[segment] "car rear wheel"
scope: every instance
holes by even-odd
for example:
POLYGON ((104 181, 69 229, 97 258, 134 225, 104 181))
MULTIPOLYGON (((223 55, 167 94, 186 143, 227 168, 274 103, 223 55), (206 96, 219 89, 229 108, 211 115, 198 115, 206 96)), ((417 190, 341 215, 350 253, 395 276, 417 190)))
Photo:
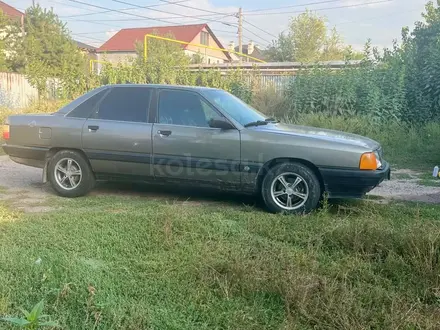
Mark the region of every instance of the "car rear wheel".
POLYGON ((81 154, 75 151, 67 150, 62 150, 55 154, 48 163, 48 178, 53 188, 60 196, 67 197, 77 197, 85 195, 92 189, 95 183, 95 178, 88 162, 81 154))
POLYGON ((282 163, 271 168, 263 179, 262 188, 262 196, 266 205, 271 212, 278 213, 286 213, 293 214, 308 213, 317 207, 321 196, 321 188, 320 183, 314 172, 309 168, 303 164, 299 163, 282 163))

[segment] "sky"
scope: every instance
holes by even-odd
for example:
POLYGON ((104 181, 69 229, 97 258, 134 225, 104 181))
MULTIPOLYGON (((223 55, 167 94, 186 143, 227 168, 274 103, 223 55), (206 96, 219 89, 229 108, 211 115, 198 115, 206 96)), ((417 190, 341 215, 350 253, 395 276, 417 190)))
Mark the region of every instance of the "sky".
MULTIPOLYGON (((231 41, 238 45, 237 32, 238 19, 235 15, 241 6, 243 13, 243 28, 244 44, 252 41, 263 49, 282 32, 288 28, 289 20, 307 9, 326 17, 329 29, 335 27, 343 38, 345 44, 349 44, 360 51, 369 37, 373 45, 381 48, 391 46, 394 39, 400 41, 401 29, 406 26, 413 28, 415 22, 422 19, 421 15, 428 0, 274 0, 270 1, 260 0, 92 0, 34 0, 43 7, 52 8, 67 25, 74 39, 95 46, 100 46, 121 28, 126 28, 186 24, 207 23, 226 48, 231 41), (154 6, 149 8, 139 8, 138 6, 154 6), (107 9, 117 10, 104 13, 107 9), (179 4, 169 4, 175 1, 179 4)), ((2 0, 22 11, 32 4, 32 0, 2 0)))

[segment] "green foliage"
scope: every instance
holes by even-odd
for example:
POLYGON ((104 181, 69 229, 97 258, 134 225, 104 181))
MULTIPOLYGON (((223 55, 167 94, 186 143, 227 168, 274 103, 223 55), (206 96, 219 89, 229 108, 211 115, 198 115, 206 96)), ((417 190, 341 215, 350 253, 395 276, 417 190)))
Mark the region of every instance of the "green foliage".
POLYGON ((401 51, 402 62, 405 63, 406 71, 405 81, 406 85, 406 95, 408 102, 408 106, 405 116, 405 120, 411 122, 426 122, 432 120, 437 120, 440 112, 440 37, 440 1, 437 1, 437 7, 431 0, 426 6, 426 11, 423 15, 425 22, 417 22, 415 28, 410 35, 407 28, 402 31, 404 41, 401 51))
POLYGON ((29 82, 39 91, 40 95, 44 97, 47 89, 46 83, 49 78, 58 78, 64 88, 63 92, 66 96, 73 97, 77 95, 80 90, 84 88, 84 75, 85 59, 69 36, 69 32, 64 24, 52 10, 43 9, 38 4, 27 9, 25 15, 24 28, 26 32, 24 37, 17 38, 11 57, 11 65, 15 71, 24 72, 28 78, 29 82))
POLYGON ((5 54, 12 51, 12 45, 14 45, 15 39, 19 31, 18 23, 16 21, 9 19, 0 9, 0 31, 2 35, 0 39, 0 71, 4 72, 5 71, 9 71, 10 62, 5 54))
POLYGON ((346 55, 347 47, 343 45, 343 39, 334 27, 329 32, 326 26, 326 18, 313 13, 307 10, 307 11, 291 19, 287 34, 281 33, 279 36, 266 51, 266 57, 272 61, 295 61, 308 63, 318 61, 343 60, 346 55))
POLYGON ((294 49, 294 56, 296 61, 303 62, 314 62, 320 58, 322 49, 326 42, 327 36, 327 30, 325 25, 326 19, 308 11, 301 14, 291 20, 290 25, 290 32, 294 49))
POLYGON ((44 301, 42 300, 36 304, 30 312, 22 309, 22 311, 24 318, 9 317, 5 317, 1 318, 1 320, 20 327, 32 330, 36 330, 42 327, 58 327, 58 323, 51 321, 44 321, 50 316, 42 314, 44 307, 44 301))
MULTIPOLYGON (((415 125, 419 125, 432 121, 438 121, 440 112, 440 11, 439 0, 437 6, 430 2, 426 5, 425 22, 417 22, 414 30, 410 35, 407 28, 402 30, 403 43, 400 47, 395 41, 391 49, 384 49, 381 55, 377 49, 371 49, 369 40, 366 45, 361 65, 357 67, 348 66, 341 70, 336 71, 327 69, 301 70, 286 90, 288 114, 305 113, 325 113, 348 116, 357 115, 368 116, 377 120, 394 120, 415 125)), ((346 57, 352 58, 351 49, 346 57)))
POLYGON ((199 64, 203 63, 203 56, 199 50, 198 53, 192 55, 191 58, 191 64, 199 64))

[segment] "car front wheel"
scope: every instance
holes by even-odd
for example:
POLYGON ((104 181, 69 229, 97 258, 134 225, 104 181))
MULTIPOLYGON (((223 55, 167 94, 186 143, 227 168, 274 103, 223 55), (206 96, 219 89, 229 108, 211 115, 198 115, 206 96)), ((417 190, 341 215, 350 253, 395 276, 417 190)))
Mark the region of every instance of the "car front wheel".
POLYGON ((48 167, 48 178, 53 188, 60 196, 67 197, 77 197, 85 195, 92 189, 95 183, 94 175, 87 160, 78 152, 69 150, 62 150, 54 155, 49 162, 48 167))
POLYGON ((266 175, 262 184, 262 196, 265 203, 269 210, 275 213, 288 213, 293 214, 308 213, 317 207, 321 196, 321 187, 318 179, 312 170, 303 164, 299 163, 282 163, 271 168, 266 175))

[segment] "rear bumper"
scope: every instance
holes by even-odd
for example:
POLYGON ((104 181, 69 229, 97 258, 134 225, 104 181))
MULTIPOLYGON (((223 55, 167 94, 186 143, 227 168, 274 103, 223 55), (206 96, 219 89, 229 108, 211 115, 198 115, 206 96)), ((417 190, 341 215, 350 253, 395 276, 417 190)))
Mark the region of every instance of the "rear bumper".
POLYGON ((46 156, 48 148, 35 147, 31 147, 15 146, 4 144, 2 147, 5 153, 9 155, 10 159, 17 163, 29 166, 43 168, 45 164, 46 156))
POLYGON ((338 169, 320 168, 320 171, 323 177, 325 189, 330 198, 358 198, 362 197, 367 193, 376 187, 385 180, 389 180, 391 171, 389 164, 385 161, 381 169, 374 171, 367 171, 347 169, 338 169))

